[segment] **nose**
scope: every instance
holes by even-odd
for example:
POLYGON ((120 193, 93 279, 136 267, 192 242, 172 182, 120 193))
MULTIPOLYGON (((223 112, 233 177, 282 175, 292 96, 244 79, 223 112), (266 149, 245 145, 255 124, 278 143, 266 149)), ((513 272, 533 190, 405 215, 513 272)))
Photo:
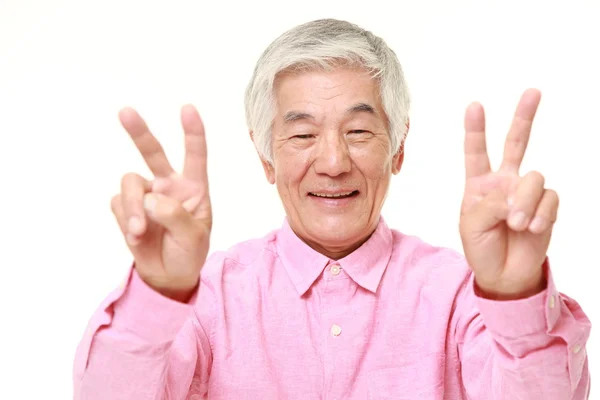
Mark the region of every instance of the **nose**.
POLYGON ((315 171, 319 174, 324 174, 333 177, 335 177, 348 172, 351 170, 351 160, 348 145, 342 135, 336 134, 329 134, 321 135, 317 148, 317 152, 315 162, 314 161, 315 171))

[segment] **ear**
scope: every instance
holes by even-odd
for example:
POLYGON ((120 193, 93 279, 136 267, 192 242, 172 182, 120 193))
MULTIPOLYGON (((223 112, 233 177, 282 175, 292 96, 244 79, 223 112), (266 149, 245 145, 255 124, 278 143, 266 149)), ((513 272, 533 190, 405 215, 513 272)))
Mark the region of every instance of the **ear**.
POLYGON ((274 168, 271 163, 270 163, 266 161, 261 158, 261 162, 268 182, 271 184, 275 184, 275 172, 274 168))
MULTIPOLYGON (((268 182, 271 184, 275 184, 275 171, 273 165, 269 162, 263 159, 257 149, 257 152, 259 155, 264 172, 268 182)), ((254 132, 250 131, 249 130, 249 133, 250 137, 254 144, 253 133, 254 132)), ((255 148, 256 150, 256 146, 255 144, 255 148)))
POLYGON ((392 162, 392 173, 395 175, 399 173, 401 169, 404 159, 404 145, 402 144, 398 151, 394 156, 392 162))
POLYGON ((406 138, 408 135, 410 124, 410 119, 406 124, 406 133, 403 141, 400 146, 398 151, 394 156, 392 162, 392 170, 393 174, 398 174, 400 171, 404 160, 405 146, 406 138))

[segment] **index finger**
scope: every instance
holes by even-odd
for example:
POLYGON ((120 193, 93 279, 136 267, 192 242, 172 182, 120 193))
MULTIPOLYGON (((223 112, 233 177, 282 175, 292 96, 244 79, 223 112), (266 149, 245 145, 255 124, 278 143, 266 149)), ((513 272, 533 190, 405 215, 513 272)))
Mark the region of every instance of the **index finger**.
POLYGON ((541 98, 541 93, 535 89, 528 89, 523 94, 516 109, 514 117, 508 134, 506 139, 502 164, 500 168, 510 172, 518 174, 529 140, 534 118, 541 98))
POLYGON ((137 112, 131 108, 125 108, 119 112, 119 118, 123 126, 129 134, 153 174, 158 177, 166 177, 172 175, 174 172, 159 141, 153 136, 145 122, 137 112))

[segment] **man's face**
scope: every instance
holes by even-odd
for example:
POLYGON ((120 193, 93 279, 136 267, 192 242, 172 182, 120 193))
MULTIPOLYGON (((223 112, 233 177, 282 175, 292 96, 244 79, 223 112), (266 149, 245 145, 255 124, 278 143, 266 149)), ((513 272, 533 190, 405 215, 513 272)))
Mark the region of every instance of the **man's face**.
POLYGON ((268 181, 276 184, 291 226, 295 233, 316 250, 333 258, 340 258, 350 253, 364 242, 376 227, 392 174, 399 173, 403 158, 402 154, 391 154, 387 119, 381 104, 378 83, 361 70, 341 68, 331 72, 313 71, 278 76, 275 87, 276 114, 273 126, 273 165, 263 162, 268 181))

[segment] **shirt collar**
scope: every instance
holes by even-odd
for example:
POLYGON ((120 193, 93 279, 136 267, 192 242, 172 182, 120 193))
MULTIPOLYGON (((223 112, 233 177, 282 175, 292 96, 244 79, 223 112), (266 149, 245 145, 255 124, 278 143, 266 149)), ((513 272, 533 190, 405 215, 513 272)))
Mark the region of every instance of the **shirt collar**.
MULTIPOLYGON (((363 245, 347 256, 337 261, 340 265, 355 282, 365 289, 375 293, 390 259, 392 251, 392 233, 382 217, 380 217, 377 227, 371 236, 363 245)), ((300 295, 306 292, 320 275, 327 264, 334 261, 326 256, 312 249, 297 236, 291 228, 286 218, 277 235, 276 243, 278 255, 285 269, 300 295)))

